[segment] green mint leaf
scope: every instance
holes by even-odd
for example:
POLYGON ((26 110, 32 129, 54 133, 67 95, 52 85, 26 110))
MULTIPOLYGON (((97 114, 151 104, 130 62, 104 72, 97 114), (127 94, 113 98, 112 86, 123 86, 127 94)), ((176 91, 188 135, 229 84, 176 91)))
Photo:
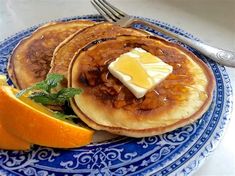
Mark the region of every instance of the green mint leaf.
POLYGON ((49 91, 53 88, 57 87, 60 82, 64 79, 64 76, 59 74, 48 74, 46 79, 45 82, 48 87, 48 91, 49 91))
POLYGON ((36 92, 32 94, 28 97, 30 98, 35 101, 35 102, 40 103, 44 105, 57 105, 58 103, 55 98, 51 97, 49 94, 42 92, 36 92))
POLYGON ((76 95, 80 94, 82 91, 82 89, 70 88, 64 88, 60 90, 57 94, 57 101, 63 103, 67 100, 68 100, 76 95))
POLYGON ((47 91, 48 90, 48 86, 46 82, 44 81, 37 83, 32 86, 32 89, 35 90, 40 90, 47 91))
POLYGON ((42 82, 37 83, 32 86, 22 90, 16 94, 17 99, 18 98, 24 94, 25 94, 30 91, 36 90, 40 90, 46 92, 47 92, 48 88, 48 85, 44 82, 46 81, 42 81, 42 82))
POLYGON ((30 87, 26 89, 21 90, 20 92, 16 94, 16 98, 17 96, 18 98, 24 94, 32 90, 40 90, 46 92, 48 92, 49 93, 51 89, 57 86, 64 78, 64 76, 63 75, 55 74, 48 74, 46 80, 39 82, 30 87))

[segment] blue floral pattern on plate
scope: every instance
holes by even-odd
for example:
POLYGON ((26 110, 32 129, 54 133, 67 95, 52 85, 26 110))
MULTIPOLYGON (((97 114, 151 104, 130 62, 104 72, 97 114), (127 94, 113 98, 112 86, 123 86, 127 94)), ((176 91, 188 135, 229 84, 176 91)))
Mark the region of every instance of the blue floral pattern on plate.
MULTIPOLYGON (((229 78, 224 68, 198 52, 194 49, 180 43, 178 43, 195 54, 204 61, 213 72, 216 79, 216 88, 211 106, 201 119, 192 124, 162 135, 137 139, 134 138, 120 137, 104 142, 91 144, 80 148, 68 150, 55 149, 42 147, 36 145, 29 151, 12 151, 0 150, 0 175, 37 175, 41 176, 52 175, 80 176, 87 175, 106 175, 110 176, 131 175, 166 175, 170 174, 175 175, 188 175, 193 173, 203 162, 208 155, 214 150, 221 138, 224 130, 229 120, 232 106, 232 91, 229 78)), ((39 26, 35 26, 18 33, 0 43, 0 74, 7 74, 6 69, 9 56, 14 48, 20 40, 30 35, 39 26)), ((178 34, 186 36, 198 40, 188 33, 178 28, 162 22, 145 18, 144 19, 178 34)), ((103 17, 96 15, 88 15, 79 17, 65 18, 57 21, 67 21, 77 19, 87 19, 97 21, 102 21, 103 17)), ((173 42, 178 42, 162 34, 140 25, 136 25, 135 27, 144 29, 154 34, 173 42)), ((8 80, 9 84, 12 81, 8 80)))

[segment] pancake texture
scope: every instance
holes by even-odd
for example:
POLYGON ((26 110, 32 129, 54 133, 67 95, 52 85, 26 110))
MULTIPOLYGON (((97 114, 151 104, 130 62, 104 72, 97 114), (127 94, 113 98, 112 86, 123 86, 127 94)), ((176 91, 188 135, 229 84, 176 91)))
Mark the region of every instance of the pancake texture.
POLYGON ((103 22, 84 29, 75 33, 76 34, 72 35, 63 41, 55 50, 51 64, 51 66, 50 73, 54 73, 63 74, 67 79, 68 68, 71 61, 74 55, 77 51, 85 46, 91 42, 98 39, 105 38, 115 37, 119 35, 128 35, 145 36, 150 34, 145 33, 147 32, 137 30, 132 28, 123 28, 119 26, 111 24, 112 23, 103 22))
POLYGON ((71 104, 74 111, 88 126, 98 130, 105 130, 117 134, 135 137, 140 137, 151 136, 164 133, 191 123, 200 118, 207 110, 212 100, 213 92, 215 85, 215 79, 209 68, 198 58, 192 53, 177 45, 156 37, 150 36, 145 37, 131 36, 120 36, 118 37, 98 40, 91 43, 79 51, 74 57, 70 65, 69 74, 69 87, 81 87, 83 91, 82 95, 76 96, 71 100, 71 104), (166 63, 173 67, 173 72, 164 80, 142 98, 138 99, 117 79, 111 75, 107 68, 109 64, 122 54, 127 52, 136 47, 141 48, 160 58, 166 63))
POLYGON ((83 20, 73 20, 75 21, 63 22, 55 22, 46 24, 37 29, 32 35, 22 40, 17 46, 14 50, 8 64, 8 72, 11 79, 16 87, 20 89, 24 89, 28 87, 37 82, 44 80, 50 68, 50 64, 52 59, 53 53, 57 45, 70 35, 77 31, 89 26, 95 24, 95 22, 83 20))

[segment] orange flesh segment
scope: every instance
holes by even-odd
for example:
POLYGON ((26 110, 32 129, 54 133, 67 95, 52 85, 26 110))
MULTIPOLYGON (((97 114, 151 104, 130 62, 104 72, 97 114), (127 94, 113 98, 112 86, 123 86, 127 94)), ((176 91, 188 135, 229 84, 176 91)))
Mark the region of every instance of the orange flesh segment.
POLYGON ((53 113, 42 105, 36 103, 28 98, 23 96, 19 99, 15 97, 15 93, 17 90, 12 88, 8 86, 2 86, 0 89, 0 105, 1 103, 0 119, 4 128, 11 133, 16 136, 30 143, 49 147, 64 148, 73 148, 85 145, 90 143, 94 132, 92 130, 88 129, 75 125, 69 123, 52 117, 53 113))

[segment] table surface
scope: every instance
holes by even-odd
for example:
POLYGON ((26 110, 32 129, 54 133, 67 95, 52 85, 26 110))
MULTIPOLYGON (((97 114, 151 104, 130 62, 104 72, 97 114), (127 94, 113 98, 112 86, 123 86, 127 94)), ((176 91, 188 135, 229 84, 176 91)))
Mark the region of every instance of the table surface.
MULTIPOLYGON (((111 3, 122 9, 132 15, 147 17, 159 20, 181 28, 208 43, 214 46, 235 51, 235 22, 234 18, 235 14, 235 1, 233 0, 179 0, 110 0, 111 3)), ((15 33, 34 25, 47 21, 60 18, 81 15, 94 14, 98 13, 93 8, 89 1, 85 0, 53 0, 47 1, 39 0, 35 1, 27 0, 0 0, 0 40, 1 40, 15 33)), ((195 174, 199 176, 212 175, 235 175, 235 142, 234 138, 235 130, 235 125, 234 112, 233 114, 230 123, 221 142, 214 153, 212 154, 195 174)), ((235 68, 227 68, 227 71, 230 77, 233 89, 235 86, 235 68)))

